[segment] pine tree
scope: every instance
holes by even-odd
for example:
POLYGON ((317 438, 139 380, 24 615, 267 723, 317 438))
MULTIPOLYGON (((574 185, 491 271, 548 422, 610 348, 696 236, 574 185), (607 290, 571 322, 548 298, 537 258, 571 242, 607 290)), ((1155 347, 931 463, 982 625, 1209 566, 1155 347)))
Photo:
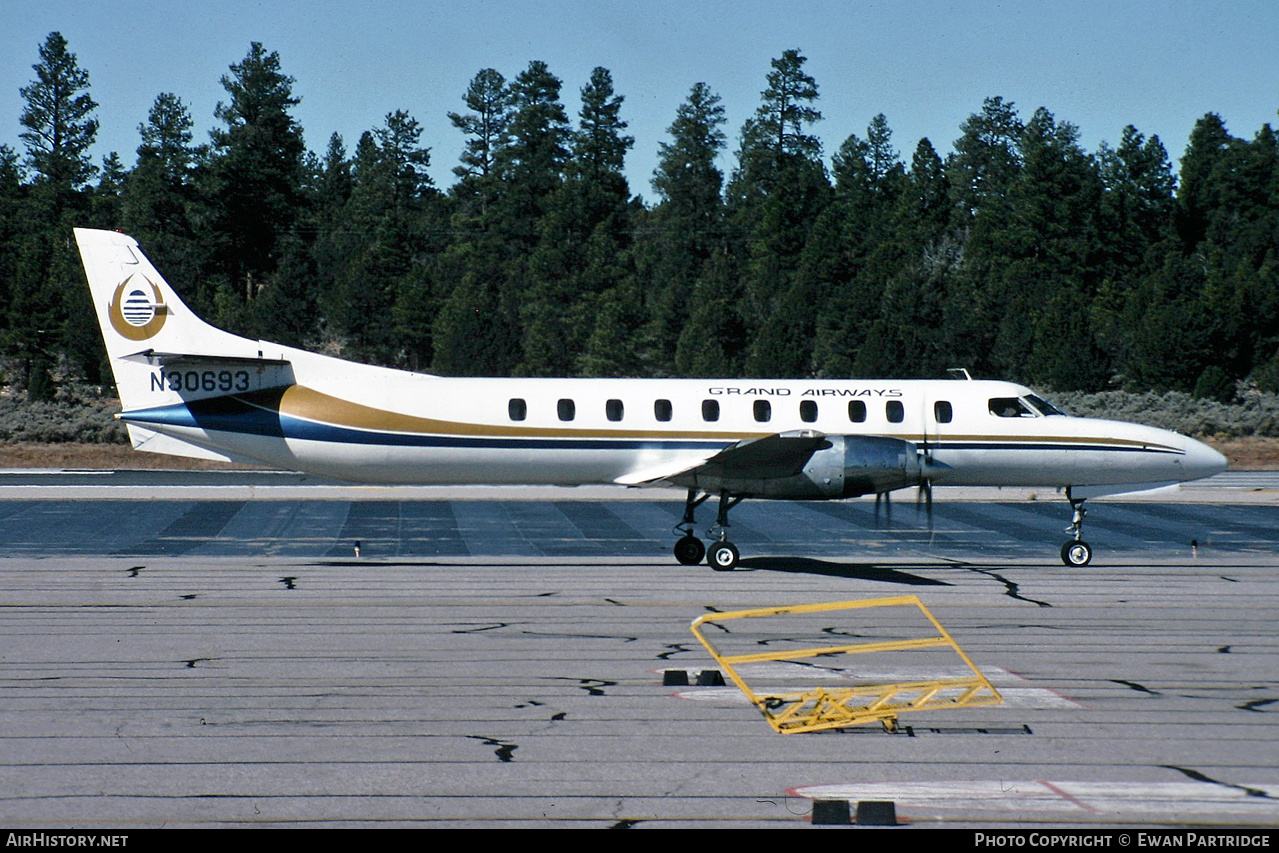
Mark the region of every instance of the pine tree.
MULTIPOLYGON (((22 213, 22 207, 27 193, 20 156, 13 148, 6 144, 0 144, 0 245, 13 247, 22 213)), ((10 252, 0 253, 0 265, 11 262, 10 252)), ((0 274, 0 287, 6 287, 10 279, 0 274)), ((3 313, 0 313, 0 327, 3 323, 3 313)))
POLYGON ((636 259, 649 296, 651 360, 659 373, 674 373, 677 342, 692 310, 691 302, 697 281, 703 274, 713 251, 723 243, 723 173, 715 164, 727 141, 721 128, 727 119, 719 98, 705 83, 695 83, 668 130, 672 141, 659 143, 659 164, 651 182, 661 200, 655 209, 643 214, 636 259))
MULTIPOLYGON (((27 191, 23 178, 20 155, 8 145, 0 144, 0 247, 5 247, 0 252, 0 306, 10 306, 15 299, 14 290, 19 288, 18 277, 18 249, 24 229, 26 217, 24 213, 27 191)), ((9 345, 11 341, 9 334, 10 326, 14 319, 7 308, 0 308, 0 344, 9 345)))
MULTIPOLYGON (((1257 364, 1270 360, 1279 339, 1279 298, 1274 287, 1279 280, 1279 208, 1274 190, 1279 182, 1279 141, 1267 123, 1250 143, 1230 135, 1218 116, 1210 114, 1197 123, 1182 163, 1179 209, 1179 228, 1184 250, 1192 255, 1202 276, 1195 307, 1199 309, 1194 321, 1210 329, 1214 348, 1203 369, 1214 366, 1234 379, 1244 378, 1257 364)), ((1199 377, 1186 375, 1177 377, 1184 388, 1192 385, 1199 377)))
POLYGON ((634 144, 634 138, 624 133, 628 124, 620 118, 624 98, 615 93, 611 72, 601 66, 594 69, 587 85, 582 88, 578 127, 573 136, 572 155, 563 192, 576 196, 580 222, 572 229, 580 233, 581 250, 570 277, 572 306, 568 316, 570 328, 586 343, 573 362, 572 370, 579 375, 633 376, 640 372, 641 328, 644 322, 643 309, 634 285, 630 193, 624 171, 626 154, 634 144))
POLYGON ((1099 214, 1103 222, 1102 235, 1106 243, 1107 276, 1131 284, 1132 278, 1141 273, 1146 254, 1152 246, 1172 235, 1175 182, 1167 154, 1157 135, 1148 140, 1131 124, 1123 129, 1120 145, 1114 150, 1103 143, 1097 155, 1098 167, 1104 190, 1100 203, 1099 214))
POLYGON ((91 179, 96 171, 90 162, 89 153, 99 126, 98 120, 92 115, 97 106, 88 93, 90 75, 79 67, 76 56, 69 51, 65 38, 58 32, 52 32, 39 49, 40 62, 33 66, 38 79, 19 90, 26 103, 20 119, 23 130, 20 135, 28 150, 28 165, 38 174, 38 179, 49 183, 63 193, 79 188, 91 179))
POLYGON ((353 356, 389 364, 420 363, 430 361, 430 339, 416 320, 402 329, 396 318, 416 317, 400 294, 403 289, 417 286, 410 281, 415 259, 425 250, 420 223, 435 193, 428 172, 430 150, 420 146, 421 125, 403 110, 386 114, 384 126, 361 136, 351 172, 352 189, 342 216, 342 227, 355 233, 325 303, 335 333, 344 339, 353 356))
POLYGON ((503 219, 515 238, 524 240, 529 249, 536 240, 536 222, 542 215, 547 198, 562 183, 569 152, 570 131, 567 115, 559 99, 562 82, 551 73, 544 62, 535 61, 513 81, 511 89, 514 111, 510 125, 508 142, 496 151, 495 162, 503 189, 503 219))
POLYGON ((892 147, 891 139, 892 133, 884 114, 880 113, 873 118, 867 129, 868 158, 876 194, 894 200, 901 187, 904 169, 897 151, 892 147))
POLYGON ((710 224, 718 217, 721 206, 722 173, 715 163, 726 144, 726 137, 721 128, 726 120, 721 100, 705 83, 697 83, 692 88, 686 101, 678 108, 675 120, 667 130, 672 141, 659 143, 659 163, 651 183, 670 214, 682 222, 710 224))
POLYGON ((758 108, 752 130, 756 133, 762 146, 771 151, 775 161, 791 154, 813 159, 821 155, 820 141, 814 136, 805 132, 808 126, 822 120, 821 112, 811 105, 818 99, 817 87, 813 78, 802 70, 807 59, 796 50, 788 50, 779 58, 770 62, 773 69, 767 76, 768 87, 761 93, 762 105, 758 108))
POLYGON ((623 133, 628 124, 619 117, 624 98, 615 94, 611 71, 597 66, 592 72, 589 82, 581 91, 582 106, 579 116, 579 127, 573 135, 573 164, 577 172, 590 181, 600 182, 604 181, 613 182, 622 175, 626 153, 634 145, 634 138, 623 133))
POLYGON ((928 138, 921 138, 912 156, 911 165, 904 182, 896 214, 899 226, 908 236, 907 244, 924 248, 944 237, 950 220, 948 203, 950 186, 942 161, 928 138))
POLYGON ((464 102, 471 112, 464 114, 452 112, 448 114, 453 126, 469 135, 459 164, 453 171, 464 182, 487 178, 495 168, 498 152, 507 139, 512 115, 512 91, 507 87, 505 78, 495 69, 488 68, 480 71, 472 80, 464 96, 464 102))
MULTIPOLYGON (((195 184, 195 166, 203 151, 192 144, 193 123, 186 105, 173 93, 161 93, 154 102, 144 123, 139 126, 140 144, 137 150, 137 162, 125 181, 121 216, 124 229, 165 262, 167 275, 180 287, 197 284, 202 277, 198 272, 205 262, 202 235, 197 236, 194 223, 201 215, 195 184)), ((188 292, 183 295, 198 309, 206 309, 201 294, 188 292)))
POLYGON ((1018 147, 1022 168, 1007 194, 1013 217, 992 245, 994 264, 1005 272, 992 281, 1004 312, 992 354, 1002 373, 1063 390, 1098 390, 1109 377, 1109 366, 1093 335, 1087 305, 1096 294, 1099 281, 1097 262, 1100 250, 1097 214, 1102 186, 1094 162, 1078 146, 1078 128, 1067 122, 1058 122, 1045 108, 1039 108, 1026 125, 1018 147))
POLYGON ((214 228, 218 264, 238 300, 250 302, 279 261, 281 239, 290 232, 302 206, 305 151, 301 129, 289 112, 300 102, 292 93, 293 78, 283 73, 278 53, 268 52, 259 42, 253 42, 244 60, 230 67, 231 73, 220 80, 231 101, 218 104, 214 114, 227 125, 213 132, 213 151, 207 192, 216 205, 214 228))
POLYGON ((738 253, 743 265, 741 309, 752 344, 744 369, 760 375, 794 374, 793 365, 778 365, 770 354, 783 351, 789 342, 797 364, 809 363, 812 335, 807 327, 795 328, 797 314, 790 306, 804 303, 808 283, 795 281, 795 272, 811 229, 830 199, 830 187, 821 158, 820 140, 807 131, 822 115, 813 105, 818 97, 816 82, 802 70, 807 59, 793 49, 774 60, 755 116, 743 126, 737 168, 727 190, 732 229, 748 237, 738 253), (799 291, 787 296, 798 283, 799 291))
POLYGON ((1178 230, 1186 249, 1193 249, 1206 238, 1211 213, 1221 207, 1218 192, 1218 179, 1231 169, 1226 163, 1234 159, 1231 155, 1244 144, 1229 134, 1220 116, 1210 112, 1197 121, 1191 133, 1187 149, 1182 158, 1178 191, 1178 230))
MULTIPOLYGON (((542 62, 534 61, 504 90, 500 75, 481 73, 471 87, 484 89, 493 114, 493 136, 486 144, 490 159, 487 175, 463 180, 452 191, 459 204, 450 224, 457 236, 439 258, 439 280, 452 286, 433 325, 433 371, 450 375, 507 375, 519 369, 529 284, 529 259, 540 236, 540 223, 549 197, 563 181, 570 136, 567 117, 559 98, 561 83, 542 62)), ((474 124, 454 124, 472 134, 474 124)), ((483 109, 483 104, 467 102, 475 110, 483 109)))
POLYGON ((103 158, 98 174, 98 181, 89 192, 90 209, 89 214, 89 222, 93 227, 108 228, 118 227, 121 221, 123 188, 128 174, 117 152, 113 151, 103 158))
POLYGON ((681 376, 696 377, 731 377, 741 374, 743 352, 747 344, 747 332, 736 308, 739 291, 735 281, 735 267, 723 253, 711 258, 690 299, 691 315, 678 340, 675 356, 676 369, 681 376))
POLYGON ((51 371, 58 352, 70 354, 72 370, 95 382, 99 377, 101 347, 78 260, 67 238, 72 228, 89 220, 92 204, 85 186, 97 172, 89 155, 99 124, 93 113, 97 105, 88 94, 89 78, 59 32, 51 33, 39 50, 40 62, 33 66, 37 79, 19 91, 26 102, 20 119, 28 164, 36 176, 24 215, 30 219, 26 238, 15 253, 15 279, 7 306, 9 324, 7 348, 21 357, 24 384, 37 399, 53 394, 51 371))
POLYGON ((979 212, 999 202, 1021 168, 1018 144, 1024 128, 1012 102, 1005 102, 1000 96, 985 99, 981 112, 970 116, 961 126, 961 136, 954 145, 955 152, 947 162, 947 171, 958 212, 968 220, 974 219, 979 212))
POLYGON ((612 332, 594 333, 602 317, 622 315, 598 310, 606 292, 615 299, 630 270, 630 229, 629 190, 623 172, 625 153, 633 143, 619 114, 623 99, 614 92, 611 73, 598 67, 581 91, 582 106, 577 129, 572 133, 570 154, 562 184, 544 200, 542 217, 538 221, 539 241, 529 260, 526 301, 522 308, 525 350, 521 371, 529 374, 560 375, 588 370, 584 358, 596 364, 615 358, 575 348, 571 343, 610 339, 612 332))
POLYGON ((906 186, 903 166, 891 142, 891 131, 883 114, 878 114, 867 127, 867 140, 851 133, 831 159, 835 183, 830 205, 824 210, 805 247, 802 271, 813 283, 809 298, 816 307, 812 317, 813 352, 812 369, 820 375, 835 377, 854 375, 899 375, 906 367, 900 348, 885 341, 890 329, 883 325, 882 315, 895 307, 887 304, 886 287, 902 266, 904 250, 893 242, 899 223, 897 209, 906 186), (881 330, 872 335, 878 321, 881 330))

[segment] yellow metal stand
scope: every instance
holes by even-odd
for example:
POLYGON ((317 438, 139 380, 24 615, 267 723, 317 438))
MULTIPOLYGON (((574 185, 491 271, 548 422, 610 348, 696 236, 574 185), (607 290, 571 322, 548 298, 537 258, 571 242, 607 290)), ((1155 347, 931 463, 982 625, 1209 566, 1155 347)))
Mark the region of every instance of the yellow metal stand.
POLYGON ((838 728, 877 721, 894 731, 899 713, 949 708, 1000 704, 1003 699, 916 596, 897 597, 705 614, 692 623, 691 631, 778 733, 794 733, 838 728), (897 674, 922 665, 936 676, 939 666, 961 674, 869 684, 866 669, 844 666, 840 656, 891 654, 901 662, 883 669, 897 674), (923 638, 901 636, 904 631, 925 631, 925 625, 912 610, 880 615, 879 626, 836 626, 823 619, 815 623, 808 617, 840 611, 857 611, 879 608, 916 608, 937 633, 923 638), (723 623, 765 617, 803 617, 808 623, 791 619, 787 627, 801 627, 799 632, 776 633, 761 638, 736 634, 723 623), (815 676, 846 682, 842 685, 791 690, 752 690, 739 669, 758 665, 754 681, 811 679, 815 676), (872 639, 827 646, 804 645, 803 629, 844 636, 888 635, 889 639, 872 639), (766 646, 768 650, 726 654, 707 639, 702 628, 715 625, 725 633, 719 647, 746 642, 766 646), (941 649, 947 661, 942 662, 931 652, 925 662, 897 654, 941 649), (959 666, 947 649, 957 655, 964 667, 959 666), (774 666, 770 672, 767 664, 787 664, 780 669, 774 666))

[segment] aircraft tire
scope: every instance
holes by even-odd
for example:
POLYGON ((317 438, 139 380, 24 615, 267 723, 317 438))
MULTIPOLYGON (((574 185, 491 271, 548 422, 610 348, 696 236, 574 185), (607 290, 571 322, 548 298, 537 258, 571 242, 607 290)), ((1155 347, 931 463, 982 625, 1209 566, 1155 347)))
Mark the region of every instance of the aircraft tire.
POLYGON ((700 563, 705 555, 705 547, 701 541, 694 536, 688 535, 677 540, 674 547, 674 554, 678 562, 683 565, 694 565, 700 563))
POLYGON ((1085 566, 1091 561, 1092 553, 1091 547, 1083 541, 1071 541, 1062 546, 1061 556, 1064 563, 1069 566, 1080 567, 1085 566))
POLYGON ((730 571, 734 570, 739 560, 739 553, 737 548, 726 540, 713 544, 707 551, 707 562, 715 571, 730 571))

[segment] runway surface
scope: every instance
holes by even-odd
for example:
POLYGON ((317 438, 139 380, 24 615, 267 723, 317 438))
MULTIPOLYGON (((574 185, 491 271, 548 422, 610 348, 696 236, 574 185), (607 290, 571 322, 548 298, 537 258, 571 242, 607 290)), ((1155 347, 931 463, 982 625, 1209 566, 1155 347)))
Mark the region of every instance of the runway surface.
MULTIPOLYGON (((876 518, 874 503, 742 503, 731 516, 744 563, 732 574, 676 565, 668 553, 683 504, 678 495, 608 497, 589 492, 354 492, 263 475, 129 475, 122 481, 66 472, 53 480, 0 475, 0 822, 6 827, 363 826, 806 827, 814 799, 892 800, 900 820, 914 826, 1279 826, 1279 505, 1265 480, 1207 488, 1195 499, 1090 503, 1087 533, 1096 555, 1092 566, 1068 570, 1057 557, 1069 508, 1050 494, 939 498, 932 531, 909 499, 876 518), (1005 698, 1001 705, 904 714, 896 733, 875 725, 814 734, 777 735, 735 686, 696 686, 696 675, 717 665, 688 630, 707 611, 861 599, 916 594, 1005 698), (690 673, 692 686, 662 686, 667 669, 690 673)), ((841 613, 821 633, 857 635, 857 617, 841 613)))

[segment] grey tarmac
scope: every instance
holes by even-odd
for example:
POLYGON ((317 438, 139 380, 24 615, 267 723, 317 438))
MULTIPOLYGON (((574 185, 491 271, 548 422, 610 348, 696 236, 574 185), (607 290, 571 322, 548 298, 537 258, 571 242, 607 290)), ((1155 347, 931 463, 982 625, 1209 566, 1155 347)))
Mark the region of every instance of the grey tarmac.
POLYGON ((815 799, 893 800, 900 823, 913 827, 1276 827, 1279 816, 1279 493, 1265 476, 1166 495, 1090 503, 1087 532, 1097 555, 1086 569, 1065 568, 1056 555, 1070 512, 1055 495, 938 492, 932 530, 908 498, 877 514, 872 500, 818 504, 745 502, 734 511, 732 535, 744 558, 733 573, 677 565, 669 553, 682 495, 581 490, 375 492, 249 472, 144 475, 2 472, 0 485, 0 825, 7 828, 280 827, 809 827, 815 799), (1005 698, 1001 705, 903 715, 895 733, 874 724, 824 733, 777 735, 735 687, 695 685, 715 663, 688 630, 707 611, 863 599, 916 594, 1005 698), (688 672, 691 686, 663 686, 666 670, 688 672))

